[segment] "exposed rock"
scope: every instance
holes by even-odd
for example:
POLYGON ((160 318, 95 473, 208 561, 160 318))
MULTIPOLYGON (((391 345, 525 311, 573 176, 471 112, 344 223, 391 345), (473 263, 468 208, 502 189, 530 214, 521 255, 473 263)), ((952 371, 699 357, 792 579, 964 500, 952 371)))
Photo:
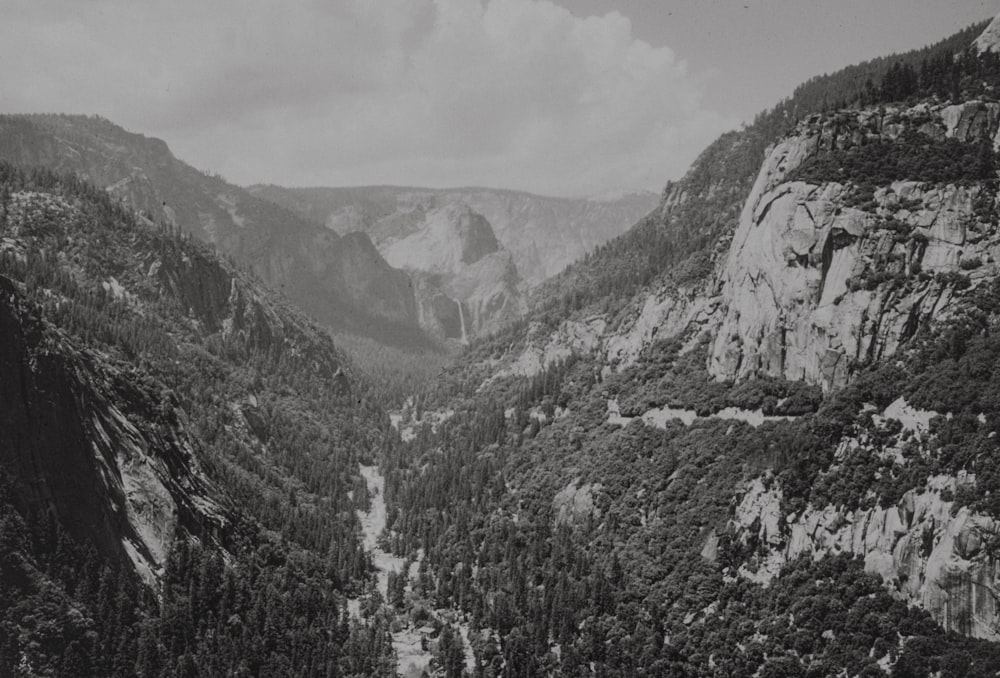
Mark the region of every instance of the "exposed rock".
POLYGON ((656 207, 657 197, 654 193, 632 193, 596 199, 575 199, 546 197, 515 191, 480 188, 431 189, 391 187, 321 188, 290 189, 273 186, 255 186, 250 189, 254 194, 273 201, 314 221, 326 224, 340 233, 363 229, 378 245, 386 235, 411 230, 411 226, 423 224, 429 213, 452 204, 467 207, 487 220, 500 246, 512 254, 516 268, 529 288, 537 285, 613 237, 625 231, 656 207))
POLYGON ((931 479, 926 487, 907 491, 897 505, 853 512, 830 506, 819 509, 811 507, 798 516, 790 516, 786 525, 779 524, 781 489, 766 490, 759 479, 751 482, 735 512, 734 522, 743 540, 752 535, 764 546, 756 568, 741 567, 741 575, 762 583, 770 582, 784 563, 805 554, 817 558, 846 552, 864 557, 866 571, 880 575, 888 586, 910 601, 926 609, 944 628, 981 639, 1000 640, 1000 557, 984 546, 1000 532, 1000 523, 988 517, 972 513, 964 507, 954 512, 952 502, 942 498, 943 491, 953 492, 962 479, 940 476, 931 479))
POLYGON ((717 306, 717 299, 706 295, 702 290, 679 290, 671 288, 652 291, 641 300, 641 309, 634 318, 605 339, 605 354, 607 362, 614 365, 619 372, 634 364, 643 349, 655 340, 679 335, 694 323, 705 325, 717 306))
POLYGON ((536 323, 528 328, 527 345, 513 361, 494 373, 490 380, 496 380, 514 376, 534 376, 561 360, 565 360, 573 355, 591 354, 601 346, 601 340, 607 328, 607 320, 602 316, 594 316, 581 321, 563 321, 555 332, 549 333, 546 328, 536 323))
POLYGON ((710 563, 716 563, 718 559, 719 538, 717 533, 713 528, 704 541, 702 549, 700 552, 701 557, 710 563))
POLYGON ((965 142, 973 142, 982 139, 993 139, 995 145, 1000 141, 997 137, 998 123, 1000 116, 1000 103, 976 101, 969 101, 945 107, 939 112, 946 129, 946 136, 965 142))
POLYGON ((377 244, 389 262, 408 271, 414 283, 418 320, 421 326, 435 336, 467 343, 472 337, 490 333, 523 315, 526 309, 522 283, 511 254, 500 248, 488 221, 465 205, 451 203, 431 210, 418 209, 420 217, 400 221, 393 230, 376 231, 377 244))
POLYGON ((739 379, 760 373, 806 380, 828 389, 846 384, 851 362, 886 357, 930 319, 939 318, 953 296, 953 289, 928 276, 922 279, 915 274, 957 271, 964 256, 990 261, 995 236, 970 238, 969 224, 976 224, 974 205, 981 189, 977 186, 935 185, 899 182, 875 193, 876 210, 870 211, 850 206, 849 187, 834 182, 817 185, 784 179, 822 144, 839 144, 856 131, 892 137, 902 133, 906 120, 937 114, 947 134, 964 140, 996 137, 998 105, 972 103, 930 111, 925 108, 896 112, 895 128, 881 119, 874 132, 865 125, 865 112, 831 130, 829 120, 804 125, 797 134, 777 144, 768 155, 741 216, 720 278, 725 314, 713 343, 708 370, 720 379, 739 379), (890 216, 913 234, 902 239, 884 225, 890 216))
POLYGON ((593 514, 601 515, 594 503, 594 493, 601 491, 602 485, 590 483, 578 486, 579 479, 576 479, 556 494, 553 500, 553 507, 556 512, 555 523, 559 525, 593 514))
POLYGON ((994 18, 979 37, 974 41, 974 45, 979 53, 1000 51, 1000 16, 994 18))
POLYGON ((0 276, 0 342, 5 348, 0 357, 0 466, 15 480, 15 496, 25 509, 51 510, 73 537, 91 544, 111 558, 128 557, 142 576, 152 582, 164 565, 167 548, 178 528, 214 541, 229 522, 228 513, 215 499, 219 494, 200 472, 182 422, 173 415, 156 427, 146 423, 147 412, 155 409, 149 395, 137 389, 126 392, 101 392, 109 380, 94 359, 72 345, 67 338, 43 326, 11 281, 0 276))
MULTIPOLYGON (((795 420, 795 416, 775 415, 765 415, 761 409, 749 410, 733 407, 724 408, 710 415, 704 416, 698 414, 696 410, 664 406, 647 410, 637 417, 646 425, 665 430, 668 422, 679 422, 685 426, 690 426, 700 420, 714 418, 725 420, 741 421, 755 428, 759 427, 766 422, 788 421, 795 420)), ((607 407, 608 416, 607 421, 611 425, 626 426, 636 417, 622 415, 618 400, 608 400, 607 407)))

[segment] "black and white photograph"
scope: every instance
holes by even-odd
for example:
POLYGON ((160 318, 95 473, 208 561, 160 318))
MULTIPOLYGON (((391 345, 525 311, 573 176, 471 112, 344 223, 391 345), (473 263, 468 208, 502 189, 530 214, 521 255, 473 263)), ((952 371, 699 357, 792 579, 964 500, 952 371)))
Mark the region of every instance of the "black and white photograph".
POLYGON ((1000 678, 1000 0, 4 0, 0 16, 0 678, 1000 678))

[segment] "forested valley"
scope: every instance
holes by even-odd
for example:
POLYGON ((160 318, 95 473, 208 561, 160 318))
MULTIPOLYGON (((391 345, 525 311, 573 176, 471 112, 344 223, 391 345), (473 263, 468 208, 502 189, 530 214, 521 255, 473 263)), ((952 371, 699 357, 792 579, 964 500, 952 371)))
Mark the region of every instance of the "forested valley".
POLYGON ((433 676, 487 678, 681 676, 807 676, 988 677, 1000 673, 1000 220, 997 143, 1000 138, 1000 54, 972 46, 984 23, 918 51, 875 60, 811 80, 752 122, 711 144, 646 219, 536 288, 526 317, 471 342, 380 341, 355 303, 351 323, 322 325, 263 282, 255 266, 71 171, 0 164, 0 676, 279 677, 433 676), (819 334, 830 343, 818 359, 801 347, 819 334), (754 309, 740 295, 767 286, 754 309), (770 280, 793 280, 791 293, 770 280))

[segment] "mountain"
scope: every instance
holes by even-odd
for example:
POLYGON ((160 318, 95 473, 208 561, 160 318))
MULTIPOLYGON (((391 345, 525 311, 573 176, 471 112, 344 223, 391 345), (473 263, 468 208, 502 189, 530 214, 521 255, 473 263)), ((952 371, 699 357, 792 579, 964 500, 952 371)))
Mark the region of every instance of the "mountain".
MULTIPOLYGON (((490 212, 466 200, 424 202, 402 211, 393 189, 360 189, 342 218, 368 224, 360 238, 422 286, 413 304, 451 337, 510 301, 507 289, 525 290, 516 319, 477 339, 437 377, 406 381, 415 391, 390 413, 324 329, 259 280, 166 221, 133 212, 110 192, 72 175, 0 164, 0 640, 0 671, 10 675, 267 676, 799 676, 996 677, 1000 654, 1000 55, 988 48, 997 32, 983 22, 921 50, 863 63, 810 81, 749 125, 720 137, 635 225, 538 285, 517 280, 520 264, 490 212), (491 275, 509 284, 492 297, 480 296, 491 275)), ((45 146, 26 133, 16 133, 4 153, 45 146)))
POLYGON ((385 460, 394 549, 399 556, 419 554, 435 587, 417 600, 427 606, 448 609, 469 628, 478 661, 506 675, 796 675, 993 676, 1000 665, 1000 479, 997 469, 1000 301, 1000 214, 997 151, 1000 146, 1000 56, 982 48, 985 22, 922 50, 871 61, 808 82, 745 128, 724 135, 705 150, 682 179, 667 185, 659 207, 632 228, 534 289, 525 320, 473 345, 445 374, 392 415, 403 445, 385 460))
POLYGON ((155 221, 164 221, 216 247, 220 252, 250 266, 270 287, 280 291, 325 325, 417 343, 421 341, 416 325, 417 311, 408 276, 388 265, 363 233, 342 236, 254 196, 216 176, 207 175, 176 159, 163 141, 131 133, 106 120, 94 117, 56 115, 0 116, 0 159, 22 166, 43 166, 58 172, 72 172, 103 187, 155 221))
POLYGON ((132 675, 392 675, 393 653, 385 626, 350 624, 347 599, 363 587, 371 563, 362 546, 356 513, 369 505, 359 469, 384 436, 385 416, 366 401, 365 388, 322 329, 248 273, 218 258, 208 247, 127 209, 105 191, 75 177, 0 163, 0 572, 0 672, 4 675, 63 676, 132 675))
POLYGON ((408 219, 394 228, 395 236, 378 233, 378 248, 393 266, 409 271, 414 279, 420 325, 443 338, 453 338, 467 344, 471 337, 488 334, 519 318, 525 311, 523 287, 511 254, 501 248, 488 221, 465 205, 452 203, 425 213, 420 224, 408 219))
POLYGON ((489 222, 499 243, 512 254, 515 265, 528 286, 532 287, 557 273, 598 246, 629 228, 656 206, 657 196, 646 191, 594 199, 578 199, 545 197, 523 192, 483 188, 430 189, 394 187, 321 188, 286 188, 275 186, 255 186, 248 189, 254 194, 271 200, 303 216, 322 223, 340 233, 360 230, 369 234, 381 251, 383 241, 392 237, 394 230, 419 228, 427 212, 452 204, 464 206, 481 215, 489 222))
POLYGON ((370 236, 381 254, 394 266, 410 271, 414 278, 420 324, 438 337, 463 340, 492 333, 524 315, 529 290, 604 242, 627 229, 657 204, 653 193, 636 193, 591 200, 551 198, 520 192, 480 188, 436 189, 381 187, 291 189, 275 186, 253 186, 248 189, 252 194, 272 201, 308 219, 324 223, 336 233, 363 232, 370 236), (459 255, 452 251, 451 241, 467 251, 459 255))

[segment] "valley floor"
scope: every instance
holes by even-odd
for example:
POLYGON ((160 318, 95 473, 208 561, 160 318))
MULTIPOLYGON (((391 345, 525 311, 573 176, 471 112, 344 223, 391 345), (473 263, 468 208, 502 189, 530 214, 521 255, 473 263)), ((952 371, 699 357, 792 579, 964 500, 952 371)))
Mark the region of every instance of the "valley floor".
MULTIPOLYGON (((385 479, 376 465, 360 465, 360 472, 365 481, 371 499, 369 509, 359 513, 365 550, 369 552, 376 570, 377 590, 384 600, 388 600, 389 573, 401 573, 406 564, 404 559, 386 551, 377 542, 386 525, 385 479)), ((404 616, 401 628, 393 632, 393 644, 397 657, 397 669, 402 678, 417 678, 429 669, 433 654, 429 649, 432 645, 431 636, 436 632, 431 625, 417 625, 404 616)), ((459 629, 464 645, 467 666, 471 668, 474 663, 474 657, 468 639, 468 628, 466 623, 459 623, 459 629)), ((355 599, 348 602, 352 616, 361 618, 361 600, 355 599)), ((408 581, 412 581, 416 575, 419 562, 413 562, 408 573, 408 581)), ((407 592, 411 591, 408 583, 407 592)))

